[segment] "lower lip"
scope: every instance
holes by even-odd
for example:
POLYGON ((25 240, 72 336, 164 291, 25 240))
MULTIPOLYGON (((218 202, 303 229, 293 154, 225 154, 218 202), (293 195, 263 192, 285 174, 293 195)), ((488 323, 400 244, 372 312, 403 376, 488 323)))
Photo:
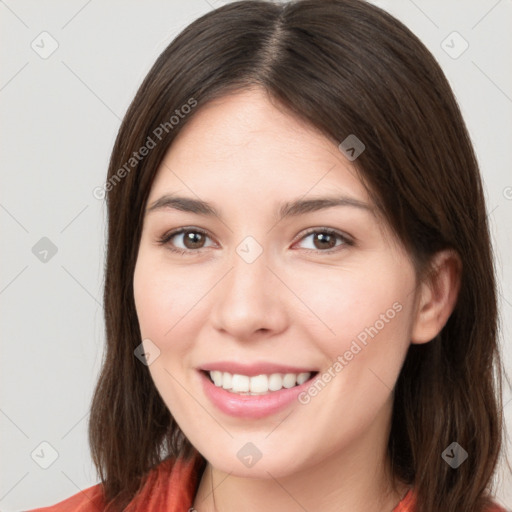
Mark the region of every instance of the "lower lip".
POLYGON ((214 385, 204 372, 199 371, 204 391, 213 404, 224 413, 235 417, 255 419, 269 416, 284 409, 295 401, 298 404, 297 396, 311 385, 312 379, 292 388, 285 388, 262 395, 243 395, 230 392, 214 385))

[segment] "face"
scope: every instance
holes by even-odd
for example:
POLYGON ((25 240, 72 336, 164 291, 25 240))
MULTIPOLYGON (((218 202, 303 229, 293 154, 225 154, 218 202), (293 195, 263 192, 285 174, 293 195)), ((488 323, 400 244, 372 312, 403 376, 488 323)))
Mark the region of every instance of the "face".
POLYGON ((134 277, 135 303, 144 347, 158 357, 147 367, 159 393, 188 439, 215 468, 241 476, 261 477, 290 475, 332 457, 348 457, 364 450, 383 448, 387 440, 394 385, 410 342, 414 308, 415 271, 409 257, 384 222, 380 221, 354 168, 335 143, 273 104, 261 89, 251 89, 213 101, 196 112, 169 149, 157 173, 148 199, 134 277))

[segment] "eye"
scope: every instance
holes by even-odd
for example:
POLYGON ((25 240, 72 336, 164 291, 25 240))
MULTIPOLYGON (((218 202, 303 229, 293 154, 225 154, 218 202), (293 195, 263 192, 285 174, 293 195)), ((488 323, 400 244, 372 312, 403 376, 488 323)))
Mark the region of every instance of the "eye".
MULTIPOLYGON (((199 253, 205 247, 205 240, 210 238, 206 231, 199 228, 191 227, 183 227, 165 234, 156 241, 160 245, 164 245, 173 252, 184 254, 199 253), (176 247, 176 241, 181 239, 180 246, 176 247)), ((299 241, 305 240, 311 237, 312 247, 305 247, 309 251, 320 253, 328 253, 340 251, 344 246, 351 246, 355 244, 350 238, 342 233, 330 228, 313 228, 301 237, 299 241)))
POLYGON ((337 231, 330 228, 315 228, 308 231, 300 240, 305 240, 309 238, 311 239, 310 247, 305 248, 318 253, 325 253, 336 252, 346 246, 351 246, 355 244, 349 237, 337 231), (340 243, 336 243, 339 239, 340 243))
POLYGON ((167 233, 157 240, 158 245, 166 245, 171 251, 183 254, 190 252, 199 252, 199 250, 205 247, 204 244, 206 238, 210 238, 204 230, 198 228, 188 227, 183 227, 168 233, 167 233), (174 242, 170 243, 174 239, 180 240, 181 237, 181 241, 182 247, 176 247, 174 242))

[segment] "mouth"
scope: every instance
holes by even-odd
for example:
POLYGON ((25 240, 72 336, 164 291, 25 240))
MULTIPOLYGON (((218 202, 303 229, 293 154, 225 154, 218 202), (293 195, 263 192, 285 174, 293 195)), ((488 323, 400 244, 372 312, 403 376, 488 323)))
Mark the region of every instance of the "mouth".
POLYGON ((253 376, 217 370, 201 370, 213 385, 234 394, 254 396, 264 395, 277 392, 283 389, 290 389, 302 385, 315 377, 319 371, 314 371, 295 373, 281 373, 261 374, 253 376))
POLYGON ((298 399, 299 394, 307 389, 319 372, 315 370, 308 371, 304 368, 285 367, 281 365, 260 365, 246 366, 233 363, 219 363, 205 368, 199 368, 198 372, 204 394, 215 407, 224 414, 242 419, 258 419, 270 416, 291 407, 302 406, 298 399))

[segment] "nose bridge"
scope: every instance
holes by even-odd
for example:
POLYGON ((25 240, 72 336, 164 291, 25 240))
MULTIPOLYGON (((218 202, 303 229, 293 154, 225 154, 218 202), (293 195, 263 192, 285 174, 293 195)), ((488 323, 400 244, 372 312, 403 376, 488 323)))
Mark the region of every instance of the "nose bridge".
POLYGON ((285 318, 284 303, 281 296, 281 288, 272 272, 267 268, 272 266, 269 256, 271 251, 264 250, 263 246, 252 237, 246 237, 234 250, 229 261, 229 271, 220 284, 219 291, 215 298, 214 315, 216 327, 229 332, 237 338, 247 338, 254 332, 262 329, 271 331, 280 330, 285 326, 285 318))
POLYGON ((264 251, 262 246, 258 244, 252 239, 250 240, 245 240, 239 244, 234 252, 230 261, 231 272, 229 277, 231 290, 241 299, 245 300, 249 299, 257 302, 259 298, 266 295, 269 285, 269 279, 271 274, 267 267, 269 264, 268 251, 264 251))

